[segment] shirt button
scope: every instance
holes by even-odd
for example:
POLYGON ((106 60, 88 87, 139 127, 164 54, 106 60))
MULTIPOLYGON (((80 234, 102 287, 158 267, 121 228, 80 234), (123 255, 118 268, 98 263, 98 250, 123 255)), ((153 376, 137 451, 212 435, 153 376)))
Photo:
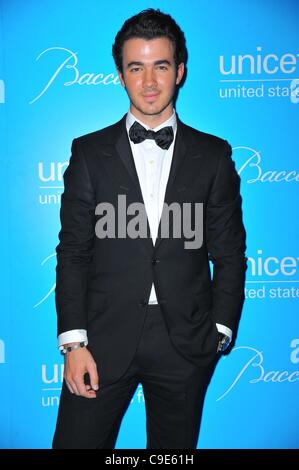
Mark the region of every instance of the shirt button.
POLYGON ((152 192, 150 195, 151 199, 152 198, 154 197, 152 192))

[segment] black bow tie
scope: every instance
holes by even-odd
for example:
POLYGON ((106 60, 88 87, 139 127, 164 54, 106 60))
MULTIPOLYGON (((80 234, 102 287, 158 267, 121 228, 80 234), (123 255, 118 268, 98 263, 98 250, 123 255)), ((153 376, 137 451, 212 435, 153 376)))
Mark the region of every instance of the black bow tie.
POLYGON ((154 139, 157 145, 163 149, 168 149, 173 141, 174 135, 172 126, 168 126, 163 128, 156 132, 152 130, 146 130, 139 122, 135 121, 129 130, 129 136, 132 141, 136 144, 141 142, 147 139, 154 139))

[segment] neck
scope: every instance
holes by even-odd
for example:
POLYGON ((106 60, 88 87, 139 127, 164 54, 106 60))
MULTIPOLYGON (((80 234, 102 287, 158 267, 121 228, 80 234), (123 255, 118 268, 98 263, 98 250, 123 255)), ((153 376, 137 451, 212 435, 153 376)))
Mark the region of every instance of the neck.
POLYGON ((172 104, 170 105, 160 113, 158 114, 151 115, 147 114, 144 114, 137 109, 131 104, 130 108, 130 112, 139 120, 150 128, 154 128, 158 126, 167 120, 172 116, 173 112, 173 108, 172 104))

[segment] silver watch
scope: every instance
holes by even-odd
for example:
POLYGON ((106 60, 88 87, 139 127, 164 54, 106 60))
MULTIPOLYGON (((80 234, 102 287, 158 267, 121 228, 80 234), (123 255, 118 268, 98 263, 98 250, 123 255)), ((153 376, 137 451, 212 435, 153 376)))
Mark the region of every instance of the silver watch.
POLYGON ((220 352, 222 352, 226 350, 230 343, 230 337, 226 335, 223 333, 219 332, 218 334, 219 340, 218 342, 217 353, 220 352))

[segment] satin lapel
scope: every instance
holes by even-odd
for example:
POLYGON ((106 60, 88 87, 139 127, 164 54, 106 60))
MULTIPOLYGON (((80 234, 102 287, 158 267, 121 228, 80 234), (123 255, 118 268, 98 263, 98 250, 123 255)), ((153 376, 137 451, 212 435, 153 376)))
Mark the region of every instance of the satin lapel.
POLYGON ((142 201, 142 194, 136 169, 132 153, 125 126, 125 120, 123 124, 120 129, 119 135, 115 143, 116 150, 119 156, 127 170, 131 178, 134 183, 142 201))
MULTIPOLYGON (((187 151, 187 145, 185 144, 184 131, 181 121, 177 117, 177 130, 172 161, 171 166, 169 177, 165 193, 164 204, 170 205, 172 202, 176 202, 171 195, 171 194, 175 181, 177 175, 185 158, 187 151)), ((160 234, 161 224, 161 219, 160 221, 158 234, 154 248, 156 250, 165 238, 161 238, 160 234)), ((172 232, 173 219, 174 218, 170 217, 169 226, 169 234, 173 233, 172 232)), ((162 220, 164 210, 163 209, 161 218, 162 220)))
MULTIPOLYGON (((131 149, 126 130, 126 122, 125 117, 118 123, 113 136, 114 145, 107 145, 105 149, 102 149, 102 153, 107 157, 105 161, 105 166, 112 179, 117 183, 119 194, 132 194, 132 199, 136 202, 142 203, 145 207, 141 189, 131 149)), ((154 247, 152 237, 146 238, 137 238, 145 247, 151 254, 154 247)), ((148 233, 150 234, 148 218, 147 220, 148 233)))

